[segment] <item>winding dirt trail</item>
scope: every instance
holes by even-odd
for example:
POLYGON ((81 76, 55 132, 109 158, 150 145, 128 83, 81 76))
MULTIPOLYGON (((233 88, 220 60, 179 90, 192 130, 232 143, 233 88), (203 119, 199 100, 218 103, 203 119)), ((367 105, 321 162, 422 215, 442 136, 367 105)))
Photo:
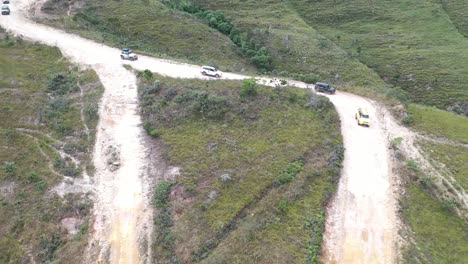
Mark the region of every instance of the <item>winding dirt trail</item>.
MULTIPOLYGON (((145 167, 148 151, 145 146, 143 133, 137 107, 137 93, 135 76, 124 68, 119 57, 119 50, 48 27, 34 23, 26 18, 26 10, 35 1, 29 0, 16 0, 11 4, 12 16, 3 16, 0 20, 0 26, 31 40, 58 47, 74 63, 91 66, 96 71, 104 86, 105 90, 100 108, 100 118, 94 155, 96 171, 94 179, 96 201, 94 231, 86 262, 137 263, 147 263, 148 249, 140 248, 141 240, 150 240, 152 222, 149 192, 151 181, 145 167)), ((358 127, 354 119, 354 113, 358 107, 366 107, 373 118, 382 115, 374 102, 358 96, 340 92, 328 98, 334 103, 341 118, 345 149, 345 156, 343 172, 338 192, 329 210, 326 227, 323 261, 329 263, 394 263, 396 258, 396 240, 397 234, 395 205, 388 148, 388 137, 385 119, 374 118, 370 128, 358 127)), ((199 66, 176 63, 141 55, 138 61, 126 63, 139 70, 147 69, 171 77, 208 79, 199 74, 199 66)), ((223 79, 242 79, 248 76, 225 73, 223 79)), ((290 81, 289 84, 297 87, 308 88, 304 83, 290 81)), ((270 85, 272 81, 261 77, 260 82, 270 85)))

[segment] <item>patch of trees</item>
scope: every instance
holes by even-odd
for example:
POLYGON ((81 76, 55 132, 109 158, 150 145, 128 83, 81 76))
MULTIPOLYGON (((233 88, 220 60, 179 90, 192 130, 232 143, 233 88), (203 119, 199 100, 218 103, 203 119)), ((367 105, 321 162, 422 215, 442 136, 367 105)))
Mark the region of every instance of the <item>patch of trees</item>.
POLYGON ((182 1, 166 0, 162 2, 170 8, 182 11, 193 15, 207 22, 209 26, 228 36, 234 44, 240 48, 244 55, 248 56, 253 64, 262 72, 266 72, 272 70, 271 60, 268 48, 260 44, 254 39, 251 37, 249 38, 247 33, 242 33, 239 29, 235 28, 231 21, 224 16, 223 12, 219 11, 205 10, 188 1, 182 1))

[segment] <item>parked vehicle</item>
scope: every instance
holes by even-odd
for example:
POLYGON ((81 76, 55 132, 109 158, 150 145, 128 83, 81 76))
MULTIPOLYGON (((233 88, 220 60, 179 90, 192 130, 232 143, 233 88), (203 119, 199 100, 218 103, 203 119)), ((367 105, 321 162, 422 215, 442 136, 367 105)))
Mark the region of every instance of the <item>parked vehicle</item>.
POLYGON ((315 85, 315 91, 318 92, 322 92, 326 93, 333 94, 336 92, 336 89, 330 85, 326 83, 318 82, 315 85))
POLYGON ((125 49, 122 49, 120 57, 124 60, 129 60, 133 61, 138 59, 138 56, 131 50, 127 48, 123 48, 125 49))
POLYGON ((357 112, 355 117, 358 123, 358 125, 370 126, 370 120, 368 112, 365 108, 359 108, 357 112))
POLYGON ((205 76, 210 76, 220 78, 222 75, 222 73, 215 68, 210 66, 202 66, 200 70, 201 74, 205 76))
POLYGON ((4 4, 8 4, 11 2, 8 0, 2 0, 2 3, 4 4))
POLYGON ((10 8, 7 6, 2 6, 1 11, 2 15, 10 15, 10 8))

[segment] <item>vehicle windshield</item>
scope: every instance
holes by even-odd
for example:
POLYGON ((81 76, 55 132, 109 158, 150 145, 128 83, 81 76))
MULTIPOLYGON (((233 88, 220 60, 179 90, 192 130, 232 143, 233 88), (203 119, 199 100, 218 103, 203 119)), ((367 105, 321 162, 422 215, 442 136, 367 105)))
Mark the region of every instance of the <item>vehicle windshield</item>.
POLYGON ((361 117, 364 118, 369 118, 369 116, 365 114, 361 114, 361 117))

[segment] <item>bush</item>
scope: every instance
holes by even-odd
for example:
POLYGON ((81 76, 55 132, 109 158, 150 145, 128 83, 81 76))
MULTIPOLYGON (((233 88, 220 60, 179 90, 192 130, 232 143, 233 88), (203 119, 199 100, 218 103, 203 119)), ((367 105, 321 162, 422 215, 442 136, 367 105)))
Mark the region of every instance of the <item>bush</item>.
POLYGON ((288 164, 286 168, 282 171, 280 175, 277 179, 276 182, 280 185, 282 185, 291 182, 302 169, 304 165, 303 161, 302 160, 298 160, 288 164))
POLYGON ((144 130, 151 136, 156 138, 160 136, 161 134, 158 129, 154 128, 150 122, 145 122, 143 126, 144 130))
POLYGON ((402 119, 404 125, 408 126, 412 124, 413 124, 414 120, 412 116, 413 115, 407 114, 403 119, 403 121, 402 119))
POLYGON ((160 134, 159 130, 155 129, 151 129, 153 130, 150 130, 149 135, 156 138, 159 137, 160 137, 161 134, 160 134))
POLYGON ((55 253, 59 247, 62 243, 63 242, 59 234, 54 234, 50 236, 45 235, 42 237, 39 245, 41 250, 39 254, 44 263, 49 263, 54 262, 55 254, 55 253))
POLYGON ((453 199, 443 199, 442 202, 442 207, 447 210, 450 210, 456 208, 457 204, 457 202, 453 199))
POLYGON ((142 72, 139 72, 137 75, 137 77, 146 79, 147 80, 151 80, 153 78, 153 74, 150 70, 146 69, 142 72))
POLYGON ((98 114, 99 110, 98 109, 98 105, 96 104, 86 104, 83 110, 84 113, 87 119, 91 121, 98 120, 99 116, 98 114))
POLYGON ((13 173, 16 168, 16 166, 14 162, 12 162, 6 161, 8 162, 4 162, 4 164, 3 168, 6 173, 13 173))
POLYGON ((299 79, 303 82, 311 84, 315 84, 319 79, 319 76, 315 74, 304 74, 306 75, 301 75, 299 79))
POLYGON ((253 96, 257 95, 256 84, 256 80, 252 78, 250 79, 244 79, 241 88, 240 97, 243 98, 247 97, 248 96, 253 96))
POLYGON ((287 202, 285 198, 284 197, 282 198, 281 199, 278 205, 278 207, 279 211, 283 214, 285 214, 287 209, 287 202))
POLYGON ((415 171, 417 171, 419 168, 419 166, 417 162, 413 160, 409 160, 407 163, 407 167, 412 170, 415 171))
POLYGON ((170 191, 170 187, 174 185, 175 185, 175 181, 172 181, 162 180, 156 185, 155 196, 155 203, 156 207, 160 209, 165 208, 168 206, 168 196, 170 191))
POLYGON ((396 150, 403 140, 403 138, 399 137, 395 138, 393 138, 390 143, 392 149, 396 150))
POLYGON ((209 95, 207 92, 201 91, 189 91, 180 95, 175 98, 175 102, 179 104, 184 104, 187 108, 191 109, 194 115, 201 114, 203 118, 216 119, 223 118, 225 114, 228 110, 229 105, 226 98, 213 95, 209 95))
POLYGON ((78 90, 77 82, 75 77, 73 75, 69 73, 60 72, 58 73, 54 73, 49 75, 48 77, 47 86, 47 90, 53 94, 54 95, 65 95, 71 92, 78 90))

